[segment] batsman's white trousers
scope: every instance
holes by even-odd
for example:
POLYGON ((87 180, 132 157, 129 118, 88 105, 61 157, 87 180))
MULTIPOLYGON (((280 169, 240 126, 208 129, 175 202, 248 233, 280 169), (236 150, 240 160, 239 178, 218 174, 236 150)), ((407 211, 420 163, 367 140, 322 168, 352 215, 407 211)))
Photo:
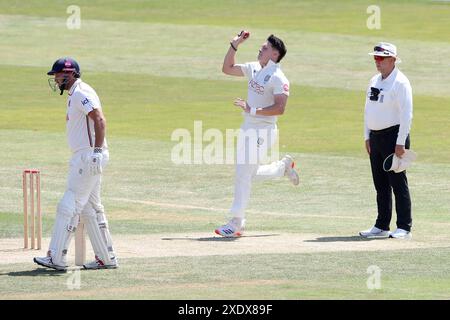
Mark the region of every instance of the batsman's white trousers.
MULTIPOLYGON (((92 154, 92 149, 83 149, 73 154, 70 163, 66 190, 63 197, 59 203, 54 227, 52 237, 49 248, 49 252, 56 264, 63 265, 66 263, 66 254, 72 237, 82 214, 91 220, 95 219, 97 222, 97 215, 101 215, 101 219, 105 220, 100 197, 101 179, 101 174, 95 175, 91 175, 88 164, 89 158, 92 154)), ((105 149, 103 152, 102 168, 105 168, 109 160, 109 152, 105 149)), ((108 260, 104 253, 107 250, 100 250, 103 259, 108 260)), ((95 250, 98 245, 93 243, 94 252, 99 250, 95 250)), ((106 248, 105 244, 100 246, 106 248)))
MULTIPOLYGON (((67 190, 72 191, 75 195, 75 214, 81 214, 86 205, 90 202, 94 208, 102 207, 100 196, 101 182, 102 174, 95 175, 91 175, 88 164, 89 158, 92 154, 92 149, 85 149, 77 152, 71 157, 67 185, 67 190)), ((102 169, 105 169, 109 160, 109 152, 105 149, 102 154, 103 155, 102 164, 102 169)))
POLYGON ((263 122, 260 120, 254 120, 250 118, 246 118, 240 129, 237 145, 234 199, 230 212, 233 217, 245 218, 245 210, 248 204, 251 192, 252 182, 272 179, 284 176, 285 168, 284 162, 280 161, 276 161, 263 165, 263 163, 268 159, 269 151, 277 141, 278 135, 278 129, 276 123, 263 122))

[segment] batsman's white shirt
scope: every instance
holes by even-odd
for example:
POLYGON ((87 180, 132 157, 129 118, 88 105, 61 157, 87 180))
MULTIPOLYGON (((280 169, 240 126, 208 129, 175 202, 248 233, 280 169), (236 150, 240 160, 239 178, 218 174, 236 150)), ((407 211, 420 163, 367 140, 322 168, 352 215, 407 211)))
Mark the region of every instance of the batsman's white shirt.
MULTIPOLYGON (((241 64, 236 65, 240 66, 242 71, 248 78, 248 92, 247 103, 252 108, 265 108, 274 104, 274 95, 281 94, 289 95, 289 82, 282 71, 279 64, 269 60, 268 64, 263 68, 258 61, 241 64)), ((254 121, 260 120, 263 122, 277 123, 277 116, 267 116, 255 115, 253 116, 245 112, 242 114, 247 118, 253 118, 254 121)))
POLYGON ((395 67, 389 76, 383 80, 381 74, 377 74, 370 80, 366 96, 365 112, 364 123, 365 121, 364 132, 365 140, 369 139, 370 130, 382 130, 396 125, 400 125, 397 141, 397 145, 404 145, 407 137, 410 131, 413 114, 413 106, 412 89, 409 81, 405 75, 395 67), (370 100, 371 86, 381 90, 377 101, 370 100))
MULTIPOLYGON (((95 109, 101 109, 101 105, 100 100, 94 89, 80 79, 77 79, 70 89, 68 94, 67 105, 66 124, 68 144, 72 152, 74 153, 80 150, 94 147, 95 141, 94 121, 87 114, 95 109)), ((103 148, 107 148, 106 138, 103 145, 103 148)))

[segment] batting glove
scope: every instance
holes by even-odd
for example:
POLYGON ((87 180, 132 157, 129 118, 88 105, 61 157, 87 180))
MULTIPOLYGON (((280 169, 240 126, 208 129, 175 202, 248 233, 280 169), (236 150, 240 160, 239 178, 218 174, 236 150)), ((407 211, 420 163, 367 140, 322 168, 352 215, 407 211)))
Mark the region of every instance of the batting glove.
POLYGON ((102 149, 100 148, 94 148, 94 151, 90 158, 89 163, 90 172, 92 176, 103 173, 102 172, 102 159, 103 161, 102 149))

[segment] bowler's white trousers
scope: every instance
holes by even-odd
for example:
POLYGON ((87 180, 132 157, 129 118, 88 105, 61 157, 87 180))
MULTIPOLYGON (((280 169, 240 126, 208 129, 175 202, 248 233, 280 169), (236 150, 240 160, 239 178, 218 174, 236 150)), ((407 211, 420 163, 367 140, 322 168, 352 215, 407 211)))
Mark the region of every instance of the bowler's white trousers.
POLYGON ((246 117, 240 129, 237 144, 234 200, 230 212, 233 217, 245 218, 245 210, 248 204, 251 192, 252 182, 272 179, 284 176, 285 170, 285 164, 281 161, 276 161, 263 165, 269 155, 269 150, 274 146, 277 141, 278 135, 278 129, 276 123, 263 122, 259 119, 255 119, 246 117))

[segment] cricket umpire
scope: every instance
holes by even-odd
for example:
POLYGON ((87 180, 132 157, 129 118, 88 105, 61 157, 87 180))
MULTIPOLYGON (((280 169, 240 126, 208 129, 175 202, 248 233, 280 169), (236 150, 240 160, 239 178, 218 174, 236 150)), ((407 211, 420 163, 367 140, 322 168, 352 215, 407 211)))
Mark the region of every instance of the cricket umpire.
POLYGON ((374 56, 374 60, 378 73, 370 80, 366 96, 364 119, 364 126, 365 146, 370 158, 373 181, 377 195, 378 216, 375 225, 371 229, 360 232, 360 236, 367 238, 384 238, 411 239, 411 229, 412 225, 411 200, 406 172, 385 171, 383 165, 386 158, 393 153, 400 158, 405 154, 405 149, 410 149, 410 139, 409 135, 413 116, 413 108, 412 89, 408 78, 397 68, 396 63, 400 62, 395 45, 389 43, 381 42, 374 47, 374 51, 369 54, 374 56), (393 232, 389 232, 392 213, 392 190, 395 196, 395 206, 397 214, 397 229, 393 232))

